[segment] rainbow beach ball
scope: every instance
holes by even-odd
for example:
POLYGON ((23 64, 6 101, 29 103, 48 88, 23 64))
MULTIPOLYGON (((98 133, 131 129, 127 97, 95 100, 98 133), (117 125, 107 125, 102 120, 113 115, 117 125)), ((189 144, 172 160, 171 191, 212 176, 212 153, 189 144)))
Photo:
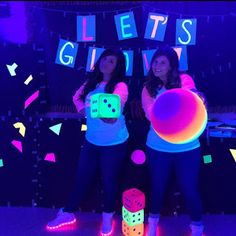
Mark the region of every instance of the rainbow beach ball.
POLYGON ((207 112, 202 100, 200 99, 198 95, 189 90, 180 88, 176 88, 174 89, 168 90, 158 96, 156 100, 153 105, 150 115, 150 120, 153 127, 156 133, 163 139, 168 142, 176 144, 182 144, 190 142, 199 137, 203 132, 206 126, 207 122, 207 112))

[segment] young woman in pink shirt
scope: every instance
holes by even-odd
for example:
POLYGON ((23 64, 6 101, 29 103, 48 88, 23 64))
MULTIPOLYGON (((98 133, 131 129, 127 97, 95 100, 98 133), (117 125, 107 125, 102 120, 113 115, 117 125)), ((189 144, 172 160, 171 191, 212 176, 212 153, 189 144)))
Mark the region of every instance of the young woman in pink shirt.
POLYGON ((127 140, 129 136, 125 121, 125 117, 122 113, 123 109, 128 97, 128 87, 125 81, 125 75, 126 71, 125 58, 123 54, 120 50, 106 49, 101 55, 96 63, 89 79, 78 89, 73 97, 73 101, 78 112, 86 116, 86 121, 87 129, 83 146, 82 146, 76 174, 75 184, 68 201, 63 209, 60 210, 56 218, 47 225, 48 229, 54 229, 64 225, 72 223, 76 221, 74 212, 78 209, 79 205, 84 201, 87 195, 88 189, 95 177, 96 170, 100 169, 102 180, 102 184, 104 192, 101 235, 110 235, 112 232, 112 218, 114 213, 115 201, 117 190, 118 175, 122 172, 122 165, 126 154, 127 140), (92 118, 90 114, 90 104, 91 96, 97 93, 107 93, 119 95, 121 104, 121 115, 117 118, 92 118))
MULTIPOLYGON (((200 163, 201 159, 199 139, 197 139, 185 144, 176 144, 170 143, 161 138, 155 131, 151 123, 147 137, 146 146, 147 164, 150 177, 150 184, 151 188, 150 193, 150 210, 149 214, 147 236, 154 236, 158 235, 158 225, 160 214, 165 192, 171 171, 174 169, 181 190, 185 199, 186 204, 192 223, 191 221, 190 227, 192 231, 192 236, 202 236, 203 226, 201 219, 202 209, 198 186, 200 163)), ((197 93, 194 82, 190 76, 186 74, 181 75, 179 71, 179 65, 177 53, 170 46, 162 46, 154 54, 151 61, 150 67, 144 87, 142 91, 142 105, 147 119, 150 120, 150 113, 153 105, 158 96, 167 90, 178 88, 182 88, 189 89, 197 93)))

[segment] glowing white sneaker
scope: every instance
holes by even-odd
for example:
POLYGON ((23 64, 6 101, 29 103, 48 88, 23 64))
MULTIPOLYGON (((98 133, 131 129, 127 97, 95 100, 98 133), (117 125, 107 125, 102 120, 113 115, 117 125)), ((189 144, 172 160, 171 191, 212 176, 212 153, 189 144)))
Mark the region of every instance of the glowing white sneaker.
POLYGON ((192 232, 191 236, 203 236, 203 232, 204 226, 202 225, 198 225, 190 224, 190 229, 191 227, 192 232))
POLYGON ((146 236, 159 236, 159 228, 158 230, 159 217, 154 217, 156 218, 150 217, 148 217, 148 226, 146 236))
POLYGON ((63 212, 62 208, 61 208, 58 213, 56 218, 53 220, 49 222, 48 221, 47 228, 48 230, 52 230, 57 229, 63 226, 73 224, 76 222, 76 218, 74 214, 74 213, 63 212))
POLYGON ((113 230, 113 226, 112 224, 114 212, 110 213, 107 213, 103 212, 102 215, 102 225, 101 236, 109 236, 111 235, 113 230))

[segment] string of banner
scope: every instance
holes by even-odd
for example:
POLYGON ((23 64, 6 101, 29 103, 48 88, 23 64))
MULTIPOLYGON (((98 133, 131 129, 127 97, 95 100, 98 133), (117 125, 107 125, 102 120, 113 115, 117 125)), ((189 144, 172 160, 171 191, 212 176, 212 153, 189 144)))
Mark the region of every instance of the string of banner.
MULTIPOLYGON (((57 64, 74 68, 79 44, 76 42, 84 43, 84 48, 87 43, 92 43, 93 45, 89 46, 86 67, 86 72, 90 72, 92 71, 97 60, 106 47, 96 44, 96 18, 97 14, 102 14, 104 19, 107 13, 115 13, 114 17, 116 29, 119 41, 123 40, 127 40, 138 37, 134 14, 133 10, 140 8, 147 10, 148 5, 144 4, 144 5, 134 7, 127 9, 108 11, 81 12, 35 7, 39 10, 58 12, 63 13, 64 18, 68 14, 76 14, 76 21, 77 37, 75 41, 69 40, 69 38, 65 36, 65 37, 60 33, 50 31, 50 36, 56 33, 59 37, 59 43, 57 51, 55 63, 57 64), (119 13, 120 10, 124 13, 119 13)), ((195 15, 191 18, 186 18, 189 15, 185 15, 185 18, 181 14, 173 12, 161 13, 163 10, 151 7, 151 11, 148 15, 144 37, 146 39, 158 41, 164 41, 164 40, 169 14, 180 16, 176 21, 176 25, 175 46, 172 47, 178 54, 180 65, 180 70, 184 71, 188 70, 187 50, 187 46, 196 44, 197 18, 201 17, 206 18, 209 24, 210 15, 195 15)), ((141 50, 144 76, 147 75, 152 57, 157 48, 153 49, 141 50)), ((125 51, 121 48, 126 58, 126 76, 132 76, 133 72, 133 65, 134 51, 129 49, 125 51)), ((220 17, 222 22, 226 16, 236 16, 236 13, 228 13, 230 14, 218 15, 211 15, 211 17, 220 17)), ((227 62, 227 68, 231 70, 231 62, 227 62)), ((223 65, 219 65, 219 71, 222 72, 223 65)), ((215 69, 211 68, 210 70, 213 75, 215 70, 215 69)), ((201 72, 201 76, 205 76, 206 72, 201 72)))

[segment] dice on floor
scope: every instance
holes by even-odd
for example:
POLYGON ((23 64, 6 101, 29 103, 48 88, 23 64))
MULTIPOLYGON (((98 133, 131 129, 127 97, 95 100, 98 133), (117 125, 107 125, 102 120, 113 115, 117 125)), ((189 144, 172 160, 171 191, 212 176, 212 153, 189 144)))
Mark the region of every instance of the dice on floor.
POLYGON ((135 226, 129 226, 123 219, 122 221, 122 232, 124 236, 143 236, 144 234, 144 225, 143 223, 135 226))
POLYGON ((131 212, 135 212, 145 208, 145 196, 143 192, 135 188, 133 188, 128 190, 127 190, 123 192, 122 197, 122 202, 124 206, 127 210, 131 212))
POLYGON ((134 226, 140 224, 142 224, 144 221, 144 211, 143 209, 136 212, 131 212, 127 210, 123 205, 122 208, 122 217, 129 226, 134 226))

